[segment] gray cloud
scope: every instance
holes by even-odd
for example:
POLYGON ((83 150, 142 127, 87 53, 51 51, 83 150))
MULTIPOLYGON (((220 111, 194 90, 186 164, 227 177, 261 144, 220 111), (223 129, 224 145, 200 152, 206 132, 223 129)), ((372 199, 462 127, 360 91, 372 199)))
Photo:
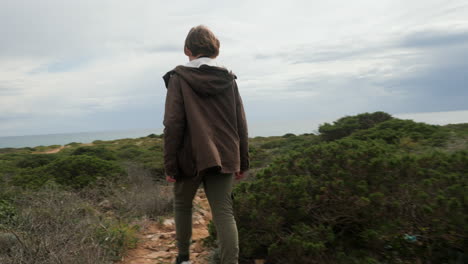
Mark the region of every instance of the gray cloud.
POLYGON ((305 45, 289 51, 272 54, 265 54, 261 53, 253 55, 257 59, 263 60, 275 58, 282 58, 285 62, 293 64, 304 63, 315 63, 345 60, 357 59, 364 56, 381 52, 387 49, 387 46, 360 46, 354 47, 345 45, 335 46, 336 47, 330 46, 305 45))
POLYGON ((413 33, 408 35, 402 39, 400 45, 403 47, 414 47, 418 48, 427 47, 445 47, 447 48, 452 45, 464 44, 468 44, 468 31, 454 32, 427 30, 413 33))
POLYGON ((463 0, 432 0, 408 2, 403 6, 388 0, 379 3, 369 0, 350 3, 297 1, 293 3, 286 1, 265 4, 261 1, 240 1, 213 5, 211 1, 193 2, 93 0, 72 1, 58 0, 31 1, 27 0, 0 1, 0 109, 1 117, 0 134, 33 133, 116 129, 132 127, 161 127, 165 91, 161 77, 167 70, 186 61, 182 51, 183 41, 190 27, 199 24, 209 25, 220 39, 223 47, 219 61, 237 74, 249 121, 254 122, 265 121, 271 124, 277 121, 301 120, 329 121, 344 115, 381 110, 396 113, 427 111, 446 111, 466 109, 468 65, 465 61, 468 56, 468 10, 463 0))
POLYGON ((5 87, 0 84, 0 96, 11 96, 20 95, 22 93, 22 89, 17 88, 5 87))
MULTIPOLYGON (((451 58, 447 58, 446 61, 442 61, 437 65, 433 65, 413 75, 398 77, 384 82, 381 84, 391 90, 403 92, 408 95, 408 101, 400 103, 401 110, 409 112, 442 111, 446 111, 463 110, 467 109, 468 87, 468 63, 449 63, 451 58)), ((467 51, 457 54, 462 57, 468 56, 468 48, 467 51)))
POLYGON ((183 51, 182 46, 183 45, 172 45, 169 44, 165 45, 161 45, 149 46, 141 49, 143 50, 150 53, 158 53, 175 52, 179 53, 183 51))

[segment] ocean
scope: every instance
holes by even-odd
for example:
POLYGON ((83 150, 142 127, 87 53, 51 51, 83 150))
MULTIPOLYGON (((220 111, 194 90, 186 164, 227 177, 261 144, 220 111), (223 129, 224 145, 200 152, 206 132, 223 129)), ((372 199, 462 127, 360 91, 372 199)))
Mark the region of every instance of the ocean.
POLYGON ((34 135, 0 137, 0 148, 11 148, 30 147, 56 145, 64 145, 72 142, 83 143, 90 143, 96 140, 111 140, 127 138, 134 138, 143 137, 153 133, 158 134, 162 134, 162 129, 135 129, 131 130, 106 131, 92 132, 66 133, 56 134, 34 135))

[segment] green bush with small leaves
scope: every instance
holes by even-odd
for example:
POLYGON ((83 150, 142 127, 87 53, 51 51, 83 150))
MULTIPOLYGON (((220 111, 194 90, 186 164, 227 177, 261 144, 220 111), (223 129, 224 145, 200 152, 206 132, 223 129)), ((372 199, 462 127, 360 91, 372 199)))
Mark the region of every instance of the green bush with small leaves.
POLYGON ((85 146, 83 147, 79 147, 74 150, 71 154, 72 155, 83 155, 94 156, 104 160, 114 160, 118 159, 114 151, 110 150, 107 148, 101 146, 95 147, 85 146))
POLYGON ((245 258, 266 258, 269 263, 373 263, 394 263, 401 260, 413 264, 417 259, 442 263, 449 260, 448 251, 462 251, 468 247, 466 231, 466 194, 468 190, 468 151, 461 151, 449 154, 437 151, 421 154, 400 153, 395 145, 387 144, 379 140, 359 140, 347 138, 333 142, 320 144, 286 153, 258 174, 255 180, 239 184, 234 191, 236 216, 239 229, 241 254, 245 258))
POLYGON ((102 179, 112 179, 124 174, 126 173, 117 163, 86 155, 74 155, 70 156, 65 156, 57 159, 47 165, 31 169, 29 167, 13 177, 13 184, 19 186, 34 188, 39 188, 49 181, 53 181, 64 186, 67 186, 78 189, 95 183, 102 179))
POLYGON ((107 219, 96 228, 95 235, 99 243, 103 248, 111 253, 115 260, 119 260, 123 253, 128 249, 135 248, 138 241, 137 234, 140 226, 134 225, 130 225, 126 223, 110 219, 107 219))
POLYGON ((0 202, 0 229, 5 225, 10 225, 14 223, 16 216, 16 210, 12 203, 10 201, 1 199, 0 202))
POLYGON ((358 131, 351 136, 356 139, 363 140, 378 139, 390 144, 398 144, 404 138, 408 138, 415 142, 418 142, 425 145, 436 146, 440 146, 444 144, 449 137, 449 133, 447 129, 436 125, 431 125, 410 120, 393 119, 381 123, 369 129, 358 131))
POLYGON ((17 161, 16 166, 20 168, 35 168, 43 166, 48 164, 55 160, 58 156, 54 154, 25 154, 27 155, 22 155, 20 159, 17 161))
POLYGON ((379 123, 392 119, 391 115, 387 113, 378 111, 380 112, 369 113, 365 113, 354 116, 346 116, 339 119, 332 124, 326 123, 319 127, 320 136, 326 141, 330 141, 340 139, 346 137, 350 135, 356 131, 368 129, 374 126, 379 123))

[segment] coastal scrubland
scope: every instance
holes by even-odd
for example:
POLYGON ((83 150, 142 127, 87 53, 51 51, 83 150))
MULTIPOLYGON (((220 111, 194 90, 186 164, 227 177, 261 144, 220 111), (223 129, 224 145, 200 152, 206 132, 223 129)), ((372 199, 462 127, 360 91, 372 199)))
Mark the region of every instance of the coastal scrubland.
MULTIPOLYGON (((251 167, 248 178, 236 184, 233 194, 235 213, 239 230, 241 263, 252 263, 255 258, 271 263, 466 263, 468 243, 467 227, 468 159, 468 124, 455 124, 439 126, 398 119, 384 112, 376 112, 343 117, 331 123, 321 124, 318 133, 249 138, 251 167)), ((142 220, 159 221, 172 214, 172 187, 164 181, 163 156, 163 135, 152 134, 144 137, 104 141, 99 140, 86 144, 75 142, 63 145, 0 149, 0 263, 112 263, 137 245, 142 220)), ((215 248, 216 234, 211 224, 211 237, 207 239, 207 245, 215 248)))

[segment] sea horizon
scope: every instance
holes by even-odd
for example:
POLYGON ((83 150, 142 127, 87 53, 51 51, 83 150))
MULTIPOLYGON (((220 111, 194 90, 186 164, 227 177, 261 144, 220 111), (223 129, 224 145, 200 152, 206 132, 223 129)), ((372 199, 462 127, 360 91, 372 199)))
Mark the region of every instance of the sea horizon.
POLYGON ((56 145, 65 145, 73 142, 80 143, 91 143, 96 140, 112 140, 128 138, 133 138, 144 137, 153 134, 162 134, 162 128, 145 128, 143 129, 113 130, 101 131, 76 132, 62 133, 41 134, 10 136, 0 136, 0 148, 13 148, 32 147, 56 145))
MULTIPOLYGON (((120 130, 108 130, 98 131, 76 132, 56 133, 42 134, 0 136, 0 148, 14 148, 59 145, 65 145, 73 142, 82 143, 90 143, 96 140, 114 140, 119 139, 144 137, 150 134, 163 134, 163 127, 158 128, 144 128, 120 130)), ((302 119, 256 121, 249 123, 249 137, 253 137, 262 136, 266 137, 271 136, 281 136, 288 133, 292 133, 298 135, 306 133, 310 133, 319 134, 318 129, 320 125, 326 122, 332 122, 340 116, 330 118, 302 119)), ((468 110, 460 111, 436 112, 414 113, 408 113, 392 114, 396 118, 405 119, 436 125, 440 125, 468 123, 468 110)))

